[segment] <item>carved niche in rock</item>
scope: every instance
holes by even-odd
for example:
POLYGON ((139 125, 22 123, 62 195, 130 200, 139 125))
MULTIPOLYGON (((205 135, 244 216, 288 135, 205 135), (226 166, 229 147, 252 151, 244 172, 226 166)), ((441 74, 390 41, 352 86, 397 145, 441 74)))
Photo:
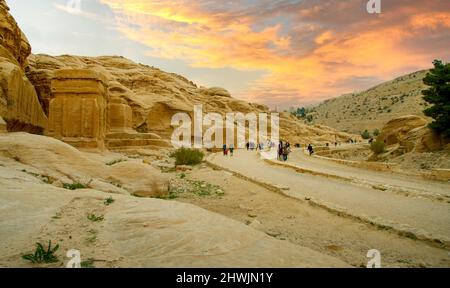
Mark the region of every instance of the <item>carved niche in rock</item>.
POLYGON ((63 69, 56 71, 51 83, 51 89, 53 98, 50 102, 49 113, 49 124, 48 135, 61 140, 74 146, 80 148, 98 148, 103 149, 107 130, 107 115, 106 115, 108 99, 106 79, 102 74, 92 70, 82 69, 63 69))

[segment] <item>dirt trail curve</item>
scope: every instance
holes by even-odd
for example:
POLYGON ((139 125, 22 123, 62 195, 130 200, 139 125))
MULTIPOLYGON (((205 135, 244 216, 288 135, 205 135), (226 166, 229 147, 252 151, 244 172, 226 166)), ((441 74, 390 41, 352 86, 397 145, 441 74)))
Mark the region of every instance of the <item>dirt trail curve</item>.
POLYGON ((300 173, 293 169, 271 165, 259 157, 256 152, 238 151, 233 158, 215 154, 210 155, 207 160, 211 164, 231 171, 254 181, 278 188, 285 195, 302 200, 306 200, 338 214, 347 216, 388 229, 393 229, 406 236, 435 243, 450 250, 450 204, 445 201, 436 201, 431 198, 413 194, 406 197, 407 194, 398 193, 388 190, 383 191, 360 183, 379 183, 385 185, 393 185, 397 189, 412 190, 433 195, 448 195, 450 190, 450 184, 424 180, 412 177, 405 178, 401 175, 381 173, 346 166, 320 159, 304 157, 297 153, 291 160, 291 164, 303 165, 324 175, 314 175, 310 173, 300 173), (358 180, 354 182, 329 177, 334 175, 346 178, 351 176, 358 180))
POLYGON ((314 174, 315 173, 325 174, 348 180, 356 184, 372 186, 378 186, 379 188, 389 190, 407 195, 410 194, 425 197, 436 200, 446 202, 450 201, 450 184, 444 182, 425 180, 417 176, 408 175, 390 172, 374 171, 358 168, 348 166, 320 158, 306 156, 302 150, 297 150, 292 153, 288 163, 314 174))

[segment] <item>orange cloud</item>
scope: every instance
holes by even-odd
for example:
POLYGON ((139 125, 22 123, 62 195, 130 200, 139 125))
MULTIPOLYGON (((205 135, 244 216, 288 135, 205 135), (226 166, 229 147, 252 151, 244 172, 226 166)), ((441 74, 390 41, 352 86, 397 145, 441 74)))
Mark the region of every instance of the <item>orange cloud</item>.
MULTIPOLYGON (((377 18, 364 13, 356 24, 345 23, 345 18, 337 14, 336 19, 324 19, 326 23, 321 23, 320 14, 331 7, 331 1, 316 1, 320 4, 310 7, 298 7, 298 11, 284 7, 258 14, 247 11, 224 8, 207 7, 203 1, 162 0, 100 0, 116 13, 118 28, 124 35, 149 47, 148 56, 171 59, 182 59, 194 67, 220 68, 229 67, 240 70, 259 70, 267 72, 264 77, 248 85, 250 88, 236 96, 255 101, 262 101, 272 106, 309 103, 321 100, 360 88, 353 79, 371 79, 365 85, 372 85, 374 81, 385 80, 414 67, 421 68, 429 67, 433 58, 439 56, 448 57, 448 53, 437 48, 433 51, 420 50, 420 45, 425 45, 429 35, 438 36, 447 33, 450 26, 450 11, 419 11, 412 8, 396 8, 404 14, 399 17, 394 10, 381 15, 377 18), (277 21, 267 21, 280 15, 284 17, 277 21)), ((351 1, 339 6, 345 12, 361 1, 351 1)), ((223 83, 226 88, 233 83, 223 83)), ((450 46, 448 37, 446 43, 450 46)))

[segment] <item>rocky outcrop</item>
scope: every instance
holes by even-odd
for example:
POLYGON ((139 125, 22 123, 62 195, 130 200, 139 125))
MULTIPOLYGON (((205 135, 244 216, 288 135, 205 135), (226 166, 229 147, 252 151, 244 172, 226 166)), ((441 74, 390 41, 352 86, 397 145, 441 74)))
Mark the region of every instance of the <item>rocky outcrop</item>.
POLYGON ((43 177, 48 182, 58 187, 64 184, 79 183, 91 188, 106 192, 122 194, 134 194, 139 193, 150 197, 168 191, 168 178, 157 169, 145 164, 140 160, 129 159, 118 154, 112 160, 102 159, 102 157, 93 157, 92 153, 84 153, 65 143, 53 138, 23 133, 0 134, 0 161, 19 171, 25 170, 31 175, 43 177))
POLYGON ((26 131, 34 133, 41 133, 47 127, 47 119, 38 100, 36 92, 33 86, 26 76, 23 70, 27 64, 27 58, 31 52, 31 46, 13 18, 9 13, 9 9, 4 0, 0 0, 0 101, 0 115, 5 119, 9 131, 26 131))
POLYGON ((442 149, 448 141, 437 135, 430 129, 428 127, 428 121, 422 117, 410 115, 394 119, 388 122, 381 132, 377 140, 384 142, 387 146, 397 145, 400 149, 404 149, 405 152, 415 152, 419 153, 436 151, 442 149))
MULTIPOLYGON (((5 166, 0 166, 0 202, 3 206, 0 210, 0 267, 29 268, 42 267, 23 260, 21 256, 32 248, 36 242, 46 243, 51 239, 53 245, 60 244, 60 248, 56 253, 60 260, 65 260, 67 251, 75 247, 81 251, 84 259, 96 259, 95 268, 126 268, 225 267, 253 267, 349 267, 349 265, 338 259, 295 244, 277 239, 231 219, 195 206, 174 201, 140 198, 121 195, 113 195, 114 203, 108 207, 103 204, 111 195, 93 189, 70 191, 48 185, 28 174, 12 168, 5 162, 5 166), (85 215, 96 212, 105 218, 100 224, 89 221, 85 215)), ((43 266, 50 268, 63 268, 67 260, 43 266)))
POLYGON ((80 148, 104 148, 104 141, 106 137, 106 111, 108 99, 106 80, 103 75, 94 71, 85 69, 83 70, 67 69, 69 70, 58 70, 55 75, 51 83, 51 89, 53 98, 50 102, 49 111, 49 124, 48 135, 80 148))
POLYGON ((6 0, 0 0, 0 46, 1 44, 0 52, 0 56, 7 58, 15 64, 19 65, 23 70, 27 64, 27 59, 31 52, 31 47, 26 37, 20 29, 17 24, 13 17, 9 14, 9 9, 5 1, 6 0))
POLYGON ((400 142, 404 139, 409 132, 417 128, 426 126, 429 122, 427 120, 418 116, 411 115, 402 117, 391 120, 387 123, 382 130, 380 136, 379 134, 378 140, 383 142, 387 145, 391 145, 396 144, 400 142))
MULTIPOLYGON (((167 145, 174 129, 171 125, 172 116, 181 111, 193 115, 194 104, 202 104, 204 113, 216 112, 224 116, 228 113, 232 112, 251 113, 270 113, 266 106, 247 102, 232 98, 229 92, 222 88, 209 88, 199 87, 190 81, 178 75, 164 72, 156 68, 136 63, 122 57, 79 57, 66 55, 57 57, 45 55, 30 55, 29 60, 30 65, 27 74, 37 89, 40 99, 45 111, 49 111, 47 106, 53 96, 49 84, 59 69, 88 69, 100 72, 105 75, 109 98, 116 102, 122 99, 122 104, 127 103, 132 112, 132 130, 142 133, 149 133, 161 136, 163 142, 159 142, 154 146, 167 145)), ((280 134, 283 139, 291 142, 300 144, 345 142, 358 136, 338 132, 325 126, 308 126, 302 123, 287 113, 280 114, 281 129, 280 134)), ((113 104, 116 109, 127 109, 113 104)), ((123 117, 121 121, 128 122, 123 117)), ((137 138, 143 138, 142 134, 137 138)))

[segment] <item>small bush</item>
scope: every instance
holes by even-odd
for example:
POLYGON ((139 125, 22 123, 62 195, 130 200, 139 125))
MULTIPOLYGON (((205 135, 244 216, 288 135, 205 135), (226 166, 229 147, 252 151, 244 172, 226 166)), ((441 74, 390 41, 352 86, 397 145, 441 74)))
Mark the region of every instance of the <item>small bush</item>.
POLYGON ((89 260, 82 261, 81 264, 81 268, 87 269, 91 269, 95 268, 94 261, 91 259, 87 259, 89 260))
POLYGON ((176 158, 176 165, 194 165, 198 164, 202 162, 204 157, 204 153, 198 150, 193 149, 181 148, 177 150, 171 155, 176 158))
POLYGON ((59 244, 52 248, 51 245, 51 241, 50 240, 46 251, 41 243, 36 243, 36 249, 34 253, 35 254, 27 254, 22 256, 23 259, 31 262, 40 264, 41 263, 55 263, 59 261, 58 257, 54 254, 59 248, 59 244))
POLYGON ((101 216, 98 216, 93 213, 87 215, 87 219, 93 222, 99 222, 104 220, 104 217, 100 215, 101 216))
POLYGON ((368 139, 372 138, 371 137, 371 136, 368 130, 365 130, 365 131, 361 133, 362 138, 367 140, 368 139))
POLYGON ((104 205, 107 206, 108 206, 114 203, 116 201, 111 197, 110 197, 104 201, 104 205))
POLYGON ((71 184, 67 183, 64 183, 63 186, 63 188, 70 190, 86 189, 89 188, 85 185, 81 183, 75 183, 71 184))
POLYGON ((371 150, 377 155, 385 152, 385 143, 380 141, 376 141, 371 144, 371 150))

